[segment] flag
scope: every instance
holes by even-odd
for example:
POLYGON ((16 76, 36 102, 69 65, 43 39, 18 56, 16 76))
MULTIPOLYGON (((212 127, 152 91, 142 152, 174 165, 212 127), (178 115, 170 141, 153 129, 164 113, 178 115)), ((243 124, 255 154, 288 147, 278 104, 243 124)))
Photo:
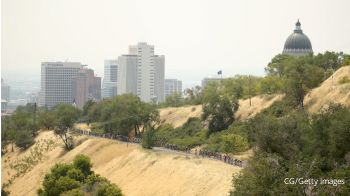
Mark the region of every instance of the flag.
POLYGON ((222 70, 221 70, 217 72, 218 75, 222 75, 222 70))

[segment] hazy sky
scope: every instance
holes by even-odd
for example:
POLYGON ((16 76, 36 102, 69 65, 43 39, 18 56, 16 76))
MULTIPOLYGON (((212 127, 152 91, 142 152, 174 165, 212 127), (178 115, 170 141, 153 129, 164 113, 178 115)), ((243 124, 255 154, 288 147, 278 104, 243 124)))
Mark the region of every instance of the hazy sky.
POLYGON ((296 20, 300 19, 304 32, 311 40, 314 52, 335 51, 343 51, 350 54, 350 0, 295 0, 291 1, 277 0, 176 0, 76 0, 2 0, 1 61, 2 77, 23 80, 25 75, 40 78, 40 62, 45 61, 78 61, 89 65, 99 76, 103 76, 103 60, 116 58, 120 55, 127 53, 128 46, 143 41, 155 46, 155 53, 165 55, 166 78, 177 78, 183 80, 186 87, 200 82, 203 77, 214 74, 222 68, 224 77, 239 74, 245 74, 264 75, 264 68, 271 58, 282 51, 285 39, 292 33, 296 20))

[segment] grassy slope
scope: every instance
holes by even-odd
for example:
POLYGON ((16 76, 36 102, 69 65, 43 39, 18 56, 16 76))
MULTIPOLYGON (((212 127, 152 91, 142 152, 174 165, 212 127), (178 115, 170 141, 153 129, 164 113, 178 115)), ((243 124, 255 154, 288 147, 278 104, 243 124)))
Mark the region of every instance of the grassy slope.
MULTIPOLYGON (((62 149, 60 140, 54 136, 52 132, 42 132, 37 139, 42 141, 50 138, 56 142, 55 147, 46 153, 46 155, 41 162, 36 165, 28 172, 23 176, 16 178, 10 187, 11 195, 35 195, 42 182, 44 175, 55 163, 62 162, 69 162, 73 159, 75 155, 82 153, 91 157, 93 164, 93 170, 99 174, 106 177, 114 183, 118 184, 126 195, 167 195, 171 192, 171 195, 226 195, 231 187, 231 182, 232 174, 238 172, 240 168, 228 165, 219 161, 205 159, 192 156, 188 156, 174 153, 143 150, 138 145, 121 143, 105 139, 79 137, 82 143, 71 151, 65 154, 62 149)), ((19 160, 30 151, 20 152, 17 149, 15 152, 6 154, 2 159, 2 179, 4 183, 9 177, 8 172, 12 175, 15 173, 9 169, 9 164, 19 160)))
MULTIPOLYGON (((176 154, 172 154, 161 152, 146 151, 135 145, 129 145, 128 147, 124 144, 102 139, 86 139, 80 138, 83 142, 76 149, 64 155, 58 139, 53 136, 52 132, 42 132, 37 139, 37 140, 50 138, 56 142, 56 146, 47 153, 42 162, 38 164, 29 172, 23 176, 16 179, 10 187, 11 195, 34 195, 41 183, 44 175, 55 162, 70 162, 76 154, 82 153, 91 157, 94 164, 94 170, 120 186, 127 195, 166 195, 170 193, 174 195, 225 195, 231 187, 231 179, 232 173, 238 172, 240 168, 229 166, 221 162, 176 154)), ((350 65, 340 69, 331 77, 321 84, 320 87, 313 89, 305 98, 305 104, 308 108, 310 112, 314 112, 332 102, 340 103, 350 106, 350 83, 338 85, 338 81, 345 76, 350 77, 350 65)), ((166 108, 160 110, 161 118, 165 122, 170 123, 177 127, 186 122, 189 117, 200 117, 202 110, 201 104, 197 106, 188 106, 176 108, 166 108)), ((240 109, 235 115, 242 120, 249 118, 253 116, 263 109, 270 106, 275 101, 281 99, 281 95, 272 95, 270 96, 258 96, 252 98, 252 107, 249 107, 249 100, 240 100, 240 109)), ((20 152, 17 149, 15 152, 6 154, 2 159, 2 178, 4 183, 9 177, 8 171, 11 175, 15 174, 9 168, 9 164, 19 160, 30 151, 20 152)))
MULTIPOLYGON (((350 107, 350 83, 341 84, 337 83, 344 77, 348 77, 350 80, 350 66, 344 66, 336 71, 333 76, 324 81, 319 87, 314 89, 307 94, 304 101, 310 112, 315 112, 332 102, 339 103, 343 104, 350 107)), ((235 115, 239 120, 245 120, 254 116, 262 110, 272 105, 274 102, 282 99, 283 95, 260 95, 251 98, 252 105, 249 104, 249 99, 239 100, 239 108, 235 115)), ((160 109, 160 114, 163 121, 171 124, 175 127, 179 127, 186 122, 188 118, 193 117, 200 117, 202 113, 202 105, 197 105, 195 106, 188 106, 173 108, 168 108, 160 109)))
POLYGON ((350 83, 340 84, 339 85, 339 81, 344 77, 350 78, 350 66, 344 66, 336 71, 333 75, 334 76, 329 78, 322 83, 319 87, 314 89, 305 96, 304 102, 310 112, 315 112, 331 103, 331 102, 336 103, 340 103, 350 108, 350 83))

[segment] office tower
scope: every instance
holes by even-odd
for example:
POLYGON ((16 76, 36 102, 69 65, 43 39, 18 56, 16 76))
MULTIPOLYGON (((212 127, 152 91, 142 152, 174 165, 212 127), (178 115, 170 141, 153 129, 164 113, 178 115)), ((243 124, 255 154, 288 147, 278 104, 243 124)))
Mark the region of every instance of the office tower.
POLYGON ((117 70, 118 66, 117 65, 117 60, 105 60, 104 65, 104 76, 102 88, 102 96, 103 98, 112 97, 117 95, 117 70))
MULTIPOLYGON (((155 97, 157 102, 164 102, 165 100, 165 92, 164 94, 165 86, 165 56, 163 55, 155 55, 154 58, 154 66, 155 70, 154 79, 154 97, 155 97)), ((150 80, 152 81, 152 77, 150 80)))
POLYGON ((154 46, 148 45, 144 42, 139 42, 137 45, 129 46, 129 55, 123 55, 118 58, 118 80, 117 84, 118 88, 118 94, 133 93, 140 97, 141 100, 147 102, 156 102, 156 103, 164 101, 164 65, 165 59, 163 55, 154 55, 154 46))
POLYGON ((10 87, 9 85, 5 83, 3 79, 1 79, 1 98, 2 100, 6 100, 8 103, 10 100, 10 87))
POLYGON ((91 69, 82 68, 84 69, 79 70, 77 76, 73 77, 72 86, 73 84, 73 98, 74 102, 78 108, 82 109, 84 105, 88 100, 99 101, 101 98, 101 78, 94 75, 94 71, 91 69))
MULTIPOLYGON (((84 69, 84 65, 78 62, 43 62, 41 65, 41 89, 39 101, 39 106, 47 106, 49 109, 59 103, 73 104, 75 97, 73 94, 73 79, 77 77, 81 73, 80 71, 84 69)), ((95 93, 98 94, 98 90, 96 90, 95 93)), ((90 74, 92 72, 86 71, 90 74)), ((99 95, 93 95, 98 96, 99 95)))
POLYGON ((165 79, 165 98, 175 93, 180 93, 178 94, 182 95, 182 81, 175 79, 165 79))

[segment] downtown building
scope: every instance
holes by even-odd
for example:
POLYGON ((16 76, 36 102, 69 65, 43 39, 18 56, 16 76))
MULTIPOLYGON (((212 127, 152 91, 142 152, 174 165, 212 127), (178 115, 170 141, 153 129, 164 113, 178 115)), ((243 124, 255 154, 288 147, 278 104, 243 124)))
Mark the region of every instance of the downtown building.
POLYGON ((3 79, 1 79, 1 98, 2 100, 6 100, 8 103, 10 100, 10 87, 9 85, 5 83, 3 79))
POLYGON ((118 95, 129 93, 137 95, 142 101, 147 102, 152 102, 157 103, 164 102, 164 91, 165 59, 163 55, 154 55, 154 46, 148 44, 144 42, 140 42, 136 45, 129 46, 129 54, 119 56, 118 59, 117 83, 118 95))
POLYGON ((89 100, 97 101, 101 100, 101 78, 94 75, 94 71, 92 69, 88 69, 84 68, 84 69, 79 70, 77 76, 73 78, 72 83, 73 81, 73 103, 75 103, 78 108, 82 109, 85 103, 89 100))
POLYGON ((173 93, 177 93, 181 95, 182 95, 182 81, 175 79, 165 79, 165 98, 169 96, 175 94, 173 93))
POLYGON ((41 65, 41 90, 39 100, 39 106, 45 106, 51 108, 57 104, 61 103, 65 103, 75 105, 82 107, 87 100, 90 99, 99 100, 101 95, 100 96, 101 88, 101 78, 95 78, 93 71, 90 69, 85 68, 85 66, 78 62, 43 62, 41 65))
POLYGON ((10 100, 10 86, 4 82, 4 81, 1 77, 1 112, 6 111, 8 104, 10 100))
POLYGON ((102 86, 102 98, 106 98, 116 96, 117 94, 117 67, 118 69, 117 62, 119 60, 105 60, 104 63, 104 76, 102 86))

